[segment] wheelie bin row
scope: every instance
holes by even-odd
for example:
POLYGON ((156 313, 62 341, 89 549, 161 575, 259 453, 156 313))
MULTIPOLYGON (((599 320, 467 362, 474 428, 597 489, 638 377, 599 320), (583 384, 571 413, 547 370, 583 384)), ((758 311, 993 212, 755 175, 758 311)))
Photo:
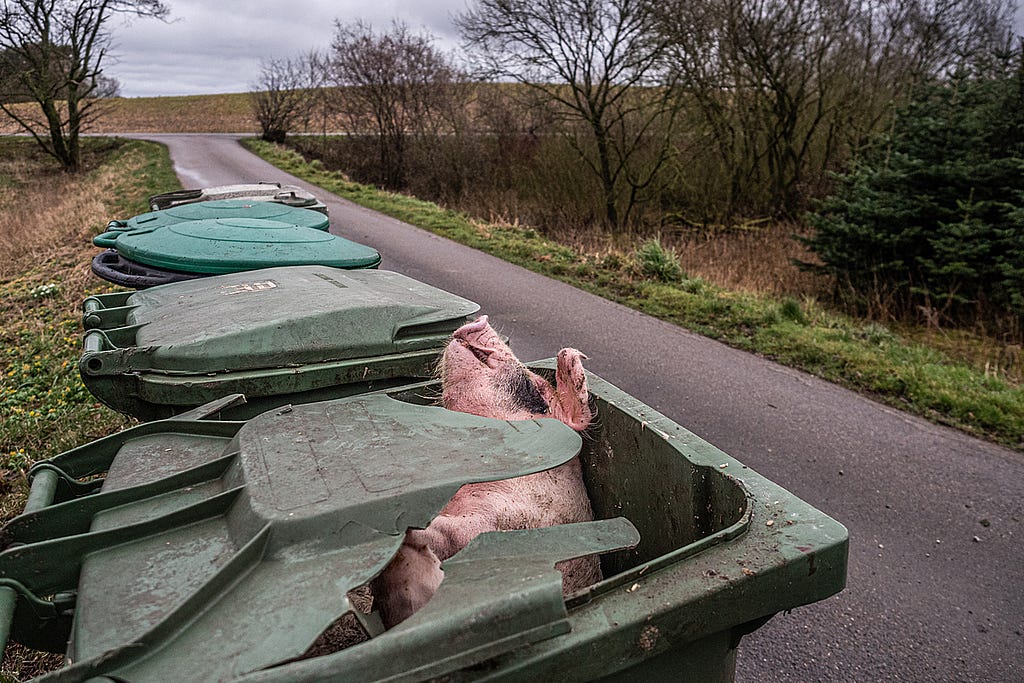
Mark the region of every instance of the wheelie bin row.
POLYGON ((149 198, 153 211, 127 219, 111 221, 104 232, 94 238, 93 244, 106 249, 94 257, 91 268, 96 275, 117 285, 139 289, 213 275, 289 265, 325 265, 348 269, 376 268, 382 259, 376 250, 329 233, 328 208, 316 198, 296 187, 270 183, 260 183, 171 192, 149 198))
MULTIPOLYGON (((45 678, 66 681, 663 680, 730 681, 740 640, 777 613, 832 596, 845 585, 848 538, 841 524, 599 377, 587 374, 597 420, 582 436, 555 419, 512 422, 452 412, 436 405, 440 390, 432 369, 452 332, 476 315, 477 304, 394 272, 317 264, 247 270, 89 298, 83 304, 82 379, 96 398, 143 423, 34 465, 27 510, 0 531, 0 628, 28 647, 67 654, 70 664, 45 678), (391 562, 408 528, 424 528, 462 484, 515 477, 557 466, 579 455, 596 520, 580 524, 483 534, 442 565, 445 577, 435 597, 412 617, 387 631, 348 597, 391 562), (563 598, 557 561, 600 553, 603 581, 563 598)), ((554 359, 527 364, 540 375, 553 376, 554 359)))

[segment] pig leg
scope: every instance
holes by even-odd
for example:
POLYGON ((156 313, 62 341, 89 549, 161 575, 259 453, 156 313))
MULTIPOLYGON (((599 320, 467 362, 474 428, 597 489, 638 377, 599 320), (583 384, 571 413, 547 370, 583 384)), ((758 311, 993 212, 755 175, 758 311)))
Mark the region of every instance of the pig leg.
POLYGON ((466 546, 479 533, 498 529, 495 524, 478 515, 452 516, 442 513, 431 522, 426 530, 409 530, 397 555, 373 583, 374 604, 379 604, 381 617, 386 628, 390 628, 404 620, 424 606, 435 593, 443 578, 440 564, 466 546))
POLYGON ((374 605, 379 607, 381 618, 386 628, 390 628, 404 620, 429 601, 443 579, 443 572, 440 568, 440 560, 425 541, 415 536, 415 531, 409 531, 396 556, 380 575, 372 583, 372 592, 374 596, 374 605))

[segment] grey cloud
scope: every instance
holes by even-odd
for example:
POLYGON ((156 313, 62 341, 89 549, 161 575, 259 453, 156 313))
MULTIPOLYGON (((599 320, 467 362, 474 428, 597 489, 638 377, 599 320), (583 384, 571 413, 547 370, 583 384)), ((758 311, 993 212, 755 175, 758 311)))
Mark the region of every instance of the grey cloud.
POLYGON ((415 29, 423 28, 437 37, 439 46, 449 51, 459 43, 449 15, 465 8, 465 0, 442 0, 427 2, 412 0, 389 0, 373 3, 363 1, 293 0, 285 3, 260 0, 230 0, 213 3, 191 0, 172 1, 170 22, 138 18, 125 26, 116 21, 110 25, 114 35, 113 58, 106 63, 106 72, 120 81, 125 97, 237 92, 247 91, 257 78, 260 59, 299 55, 312 48, 325 49, 329 46, 336 17, 344 22, 361 18, 380 28, 386 27, 393 18, 399 18, 415 29))

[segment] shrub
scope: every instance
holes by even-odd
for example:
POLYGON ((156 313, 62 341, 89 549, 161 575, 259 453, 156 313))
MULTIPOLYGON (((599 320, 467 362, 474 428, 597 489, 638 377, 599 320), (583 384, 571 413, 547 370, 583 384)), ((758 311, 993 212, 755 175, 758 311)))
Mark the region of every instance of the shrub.
POLYGON ((681 268, 678 257, 674 250, 664 248, 658 238, 652 238, 640 246, 636 251, 636 260, 641 273, 646 277, 655 280, 668 283, 675 283, 686 279, 686 275, 681 268))
POLYGON ((837 193, 823 201, 810 219, 817 232, 806 242, 824 262, 821 268, 858 297, 893 301, 903 314, 921 311, 933 322, 981 323, 1006 319, 1018 336, 1024 308, 1024 66, 1012 74, 986 78, 959 76, 948 83, 930 85, 897 115, 890 132, 864 161, 840 178, 837 193))
POLYGON ((806 325, 808 321, 807 317, 800 303, 792 297, 787 297, 780 303, 778 312, 782 319, 801 325, 806 325))

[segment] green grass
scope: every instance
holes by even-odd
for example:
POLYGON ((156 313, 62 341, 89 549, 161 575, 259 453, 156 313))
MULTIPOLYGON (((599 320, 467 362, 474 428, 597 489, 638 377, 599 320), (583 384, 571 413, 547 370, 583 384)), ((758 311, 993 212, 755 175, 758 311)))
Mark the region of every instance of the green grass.
MULTIPOLYGON (((80 301, 89 295, 113 289, 89 272, 89 261, 96 250, 89 242, 91 235, 100 232, 108 219, 145 212, 147 195, 179 186, 165 148, 150 143, 87 141, 97 157, 94 168, 79 179, 88 196, 97 197, 100 205, 90 204, 87 210, 73 202, 49 220, 53 233, 39 236, 59 244, 44 260, 0 281, 0 313, 5 321, 0 331, 0 469, 9 493, 24 493, 24 472, 31 464, 124 427, 128 420, 96 402, 82 384, 76 364, 81 351, 80 301), (90 212, 84 218, 77 209, 90 212)), ((17 177, 0 172, 7 182, 19 187, 19 201, 59 202, 59 197, 45 197, 45 191, 31 188, 33 174, 20 171, 17 177)), ((27 150, 8 144, 0 152, 0 161, 13 152, 25 159, 27 150)), ((11 495, 5 496, 4 512, 11 510, 11 495)), ((43 159, 36 159, 44 175, 49 172, 43 159)))
MULTIPOLYGON (((80 303, 86 296, 114 289, 91 274, 88 263, 97 250, 88 241, 112 218, 122 218, 146 211, 148 195, 180 187, 165 147, 150 143, 90 138, 83 140, 89 172, 69 179, 27 139, 0 139, 0 184, 15 191, 0 199, 0 231, 16 233, 15 248, 0 254, 5 260, 0 283, 0 314, 5 322, 0 327, 0 522, 11 518, 23 509, 28 489, 26 472, 32 464, 129 426, 132 421, 98 403, 83 386, 77 367, 81 349, 80 303), (33 209, 23 219, 25 203, 33 209)), ((37 652, 11 642, 5 651, 0 680, 26 680, 62 666, 63 655, 37 652)))
POLYGON ((728 291, 671 269, 671 255, 656 252, 648 243, 632 260, 614 254, 606 256, 582 253, 542 237, 527 227, 483 224, 461 214, 418 199, 351 182, 340 173, 329 171, 317 162, 307 163, 299 154, 287 148, 255 140, 245 140, 247 147, 281 169, 352 201, 662 319, 870 395, 882 401, 931 420, 1024 451, 1024 389, 953 358, 935 348, 908 340, 877 323, 856 320, 826 310, 811 301, 781 300, 728 291))

